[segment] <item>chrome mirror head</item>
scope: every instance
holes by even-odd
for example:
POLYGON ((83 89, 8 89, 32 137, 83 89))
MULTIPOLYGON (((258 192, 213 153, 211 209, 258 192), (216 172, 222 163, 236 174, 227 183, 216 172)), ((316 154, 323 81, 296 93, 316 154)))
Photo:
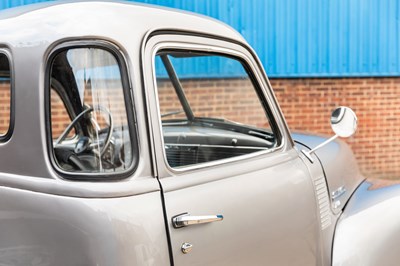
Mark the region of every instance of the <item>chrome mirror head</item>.
POLYGON ((356 131, 357 127, 357 117, 353 110, 348 107, 342 107, 344 106, 336 108, 332 113, 331 118, 331 125, 332 129, 337 136, 345 138, 352 136, 356 131))
POLYGON ((339 137, 343 137, 344 138, 352 136, 356 132, 357 126, 357 118, 353 110, 348 107, 338 107, 332 112, 331 119, 331 127, 335 134, 334 136, 326 140, 314 148, 308 151, 304 150, 301 151, 307 158, 312 164, 314 161, 311 155, 316 151, 334 140, 339 137))

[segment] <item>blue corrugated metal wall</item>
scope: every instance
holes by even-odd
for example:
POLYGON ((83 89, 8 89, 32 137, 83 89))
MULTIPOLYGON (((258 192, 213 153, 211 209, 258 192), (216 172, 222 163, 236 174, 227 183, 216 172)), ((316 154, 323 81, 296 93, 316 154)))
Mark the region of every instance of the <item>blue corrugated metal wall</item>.
MULTIPOLYGON (((373 76, 400 76, 400 4, 398 0, 267 0, 195 0, 191 1, 183 0, 138 0, 136 1, 178 8, 204 14, 221 20, 238 30, 255 49, 264 65, 270 77, 298 77, 373 76)), ((44 2, 40 0, 5 0, 0 3, 0 8, 5 8, 13 6, 35 2, 44 2)))
POLYGON ((50 0, 0 0, 0 10, 8 8, 16 7, 18 6, 30 4, 35 3, 46 2, 50 0))

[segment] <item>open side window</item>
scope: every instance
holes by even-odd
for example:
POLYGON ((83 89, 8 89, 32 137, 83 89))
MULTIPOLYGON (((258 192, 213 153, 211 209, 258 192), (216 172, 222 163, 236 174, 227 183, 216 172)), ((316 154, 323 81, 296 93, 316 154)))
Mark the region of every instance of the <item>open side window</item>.
POLYGON ((157 90, 166 158, 170 167, 177 168, 225 159, 271 149, 278 146, 279 139, 273 131, 267 105, 256 83, 249 68, 243 60, 229 55, 189 50, 163 49, 158 52, 155 59, 157 90))
POLYGON ((121 63, 115 53, 102 47, 76 47, 64 48, 55 52, 51 58, 48 79, 49 109, 51 137, 51 148, 55 165, 61 172, 74 175, 78 173, 82 176, 93 174, 100 176, 124 173, 131 169, 134 159, 134 147, 131 135, 135 132, 131 132, 128 118, 126 94, 126 83, 123 76, 121 63))

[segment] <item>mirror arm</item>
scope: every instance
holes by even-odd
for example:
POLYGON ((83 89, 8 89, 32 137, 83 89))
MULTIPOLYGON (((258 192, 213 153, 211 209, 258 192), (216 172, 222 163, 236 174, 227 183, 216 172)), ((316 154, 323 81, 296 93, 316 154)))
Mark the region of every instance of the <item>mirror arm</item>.
POLYGON ((338 136, 339 135, 335 135, 320 144, 314 148, 309 151, 303 150, 300 151, 307 157, 307 159, 312 163, 314 163, 314 161, 311 155, 316 151, 322 147, 335 140, 338 136))

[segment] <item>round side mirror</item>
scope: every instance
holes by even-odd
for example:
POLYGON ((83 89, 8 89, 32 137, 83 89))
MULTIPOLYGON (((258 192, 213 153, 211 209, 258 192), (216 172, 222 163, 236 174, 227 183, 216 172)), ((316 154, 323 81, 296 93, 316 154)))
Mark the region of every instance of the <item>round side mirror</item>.
POLYGON ((349 137, 353 135, 356 131, 357 127, 357 119, 356 115, 353 110, 348 107, 339 107, 333 111, 331 117, 331 126, 336 135, 340 137, 349 137))

